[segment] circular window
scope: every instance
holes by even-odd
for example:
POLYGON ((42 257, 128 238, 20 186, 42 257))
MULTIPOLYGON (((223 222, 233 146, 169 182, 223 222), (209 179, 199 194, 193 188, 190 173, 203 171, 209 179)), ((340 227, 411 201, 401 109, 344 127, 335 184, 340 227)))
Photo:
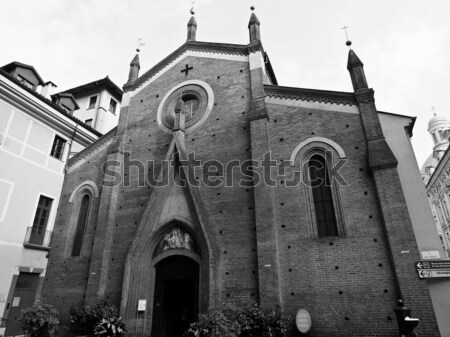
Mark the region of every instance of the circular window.
POLYGON ((182 108, 185 120, 185 129, 186 131, 196 126, 206 119, 213 105, 213 96, 211 88, 204 82, 195 80, 182 83, 174 88, 166 94, 161 103, 158 110, 158 122, 164 131, 169 132, 173 130, 175 118, 175 112, 174 112, 177 102, 181 99, 183 103, 182 108))

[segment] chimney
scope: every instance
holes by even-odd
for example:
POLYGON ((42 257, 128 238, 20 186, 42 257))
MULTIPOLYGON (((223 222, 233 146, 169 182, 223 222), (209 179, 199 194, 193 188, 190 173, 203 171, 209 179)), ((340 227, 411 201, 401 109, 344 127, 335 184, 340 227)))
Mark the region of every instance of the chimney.
POLYGON ((49 99, 51 99, 51 95, 52 95, 57 85, 50 81, 49 81, 45 83, 41 90, 40 94, 46 98, 49 99))

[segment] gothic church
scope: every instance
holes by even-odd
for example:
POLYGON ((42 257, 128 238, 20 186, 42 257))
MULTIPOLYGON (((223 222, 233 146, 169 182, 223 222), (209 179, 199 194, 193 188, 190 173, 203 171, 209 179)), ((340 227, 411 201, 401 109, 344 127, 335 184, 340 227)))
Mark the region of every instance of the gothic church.
POLYGON ((118 126, 70 160, 59 207, 42 300, 56 306, 68 323, 68 306, 82 306, 103 298, 119 307, 130 336, 177 337, 198 314, 225 301, 258 303, 264 307, 281 306, 284 314, 292 316, 288 336, 300 336, 293 318, 299 309, 308 310, 312 323, 308 336, 398 336, 398 327, 393 309, 400 298, 421 321, 417 331, 422 337, 437 337, 439 333, 427 285, 417 277, 413 262, 420 259, 392 145, 384 132, 394 119, 402 125, 396 132, 408 142, 412 131, 412 118, 378 111, 361 62, 353 50, 349 51, 347 67, 355 92, 340 92, 279 86, 260 37, 260 23, 253 12, 248 25, 250 42, 244 45, 195 41, 197 24, 193 16, 189 22, 187 42, 139 77, 140 64, 138 54, 131 62, 128 81, 125 85, 118 126))

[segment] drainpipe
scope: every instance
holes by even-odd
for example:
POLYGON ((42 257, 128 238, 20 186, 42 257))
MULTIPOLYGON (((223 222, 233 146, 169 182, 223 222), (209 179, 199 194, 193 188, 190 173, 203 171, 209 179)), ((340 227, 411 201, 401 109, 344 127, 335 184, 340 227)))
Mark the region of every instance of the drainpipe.
POLYGON ((96 114, 94 126, 93 128, 98 131, 97 127, 98 125, 98 121, 100 109, 102 109, 106 111, 102 106, 102 100, 104 92, 104 90, 103 89, 100 93, 99 98, 99 105, 97 109, 96 114))
POLYGON ((77 122, 73 132, 72 136, 69 143, 68 151, 66 159, 66 161, 64 169, 64 175, 66 174, 68 169, 68 165, 69 157, 71 152, 72 144, 76 134, 77 130, 79 124, 77 120, 77 122))

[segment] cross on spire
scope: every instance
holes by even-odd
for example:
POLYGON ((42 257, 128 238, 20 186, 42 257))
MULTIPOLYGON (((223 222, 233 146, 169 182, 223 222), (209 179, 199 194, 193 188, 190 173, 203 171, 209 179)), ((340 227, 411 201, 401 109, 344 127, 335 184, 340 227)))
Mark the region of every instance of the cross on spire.
POLYGON ((352 42, 349 40, 348 35, 347 29, 350 27, 344 25, 341 29, 345 31, 346 38, 347 38, 346 44, 349 48, 351 46, 352 42))
POLYGON ((195 4, 195 0, 193 0, 191 3, 192 7, 190 11, 190 12, 193 16, 195 14, 194 10, 195 4))
POLYGON ((346 37, 348 41, 348 35, 347 30, 349 27, 344 25, 341 29, 345 31, 346 37))
POLYGON ((185 72, 186 77, 187 76, 189 72, 189 70, 192 70, 193 69, 192 65, 190 68, 186 63, 185 68, 186 69, 181 70, 181 72, 185 72))
POLYGON ((432 106, 431 109, 432 112, 434 116, 436 116, 435 107, 436 106, 432 106))
POLYGON ((145 44, 146 43, 142 42, 142 38, 139 38, 138 41, 138 45, 136 49, 136 50, 139 54, 140 50, 140 48, 141 46, 145 46, 145 44))

